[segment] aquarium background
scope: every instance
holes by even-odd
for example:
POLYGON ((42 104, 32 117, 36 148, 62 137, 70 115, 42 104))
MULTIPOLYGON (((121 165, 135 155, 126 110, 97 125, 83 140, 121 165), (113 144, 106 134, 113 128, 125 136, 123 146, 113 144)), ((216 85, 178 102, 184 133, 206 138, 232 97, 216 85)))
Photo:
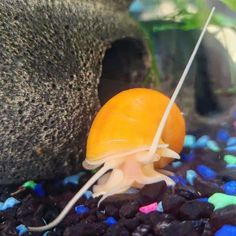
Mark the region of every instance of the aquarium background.
MULTIPOLYGON (((192 104, 186 104, 186 106, 194 106, 194 110, 200 115, 205 117, 229 112, 229 108, 235 104, 236 84, 236 69, 235 65, 236 61, 236 3, 230 0, 214 1, 205 1, 201 0, 195 1, 176 0, 178 1, 166 0, 152 0, 148 1, 142 0, 135 0, 130 6, 129 10, 134 19, 139 23, 146 33, 153 57, 153 70, 156 76, 156 86, 161 88, 171 96, 174 87, 186 65, 198 36, 203 25, 212 6, 216 6, 216 11, 209 27, 208 32, 200 48, 189 74, 189 78, 186 80, 185 84, 194 96, 192 104)), ((183 100, 180 95, 179 100, 183 100)), ((186 92, 183 93, 186 98, 186 92)))

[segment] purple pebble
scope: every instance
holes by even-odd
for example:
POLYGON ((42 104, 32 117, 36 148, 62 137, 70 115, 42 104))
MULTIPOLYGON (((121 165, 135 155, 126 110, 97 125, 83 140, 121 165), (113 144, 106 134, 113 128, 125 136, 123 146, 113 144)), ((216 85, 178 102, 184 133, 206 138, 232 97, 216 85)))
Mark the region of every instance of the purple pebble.
POLYGON ((192 150, 190 153, 182 153, 181 155, 181 159, 186 162, 190 162, 194 160, 195 158, 195 154, 192 150))

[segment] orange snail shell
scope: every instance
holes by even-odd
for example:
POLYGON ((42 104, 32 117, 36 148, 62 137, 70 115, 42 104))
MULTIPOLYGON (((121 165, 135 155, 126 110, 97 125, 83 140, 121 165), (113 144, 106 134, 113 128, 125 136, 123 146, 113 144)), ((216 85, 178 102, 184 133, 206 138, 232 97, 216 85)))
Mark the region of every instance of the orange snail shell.
MULTIPOLYGON (((94 120, 88 136, 87 143, 86 158, 85 162, 92 163, 104 163, 106 158, 113 155, 144 147, 150 147, 155 134, 165 110, 170 99, 163 94, 155 90, 143 88, 136 88, 121 92, 109 100, 101 109, 97 114, 94 120)), ((177 105, 175 103, 171 110, 161 137, 160 143, 164 143, 169 145, 169 148, 178 153, 182 150, 185 134, 185 121, 181 112, 177 105)), ((158 168, 161 168, 167 165, 172 159, 163 157, 154 165, 158 168)))

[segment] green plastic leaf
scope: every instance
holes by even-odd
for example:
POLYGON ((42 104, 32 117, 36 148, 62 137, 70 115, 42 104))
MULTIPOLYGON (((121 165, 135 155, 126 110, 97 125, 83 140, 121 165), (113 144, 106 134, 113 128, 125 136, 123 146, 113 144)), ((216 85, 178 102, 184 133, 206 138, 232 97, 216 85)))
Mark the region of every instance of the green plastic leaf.
POLYGON ((171 21, 163 21, 160 23, 153 26, 153 32, 157 32, 159 31, 175 29, 188 30, 198 29, 202 27, 206 18, 206 15, 204 14, 195 14, 182 11, 182 13, 180 14, 177 22, 171 21))
POLYGON ((220 0, 221 2, 228 6, 228 8, 232 9, 231 10, 236 12, 236 1, 234 0, 220 0))
POLYGON ((158 23, 153 26, 153 32, 158 32, 168 30, 181 29, 182 26, 181 26, 175 22, 167 21, 163 22, 165 21, 158 23))
POLYGON ((218 26, 226 27, 230 27, 234 28, 236 25, 236 19, 233 18, 222 14, 215 14, 215 16, 213 18, 212 23, 218 26))

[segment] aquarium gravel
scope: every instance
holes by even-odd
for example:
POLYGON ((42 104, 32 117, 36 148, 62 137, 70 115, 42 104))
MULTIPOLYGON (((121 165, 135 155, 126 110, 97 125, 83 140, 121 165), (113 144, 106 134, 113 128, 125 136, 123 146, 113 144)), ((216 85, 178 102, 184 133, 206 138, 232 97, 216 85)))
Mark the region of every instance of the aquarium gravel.
POLYGON ((59 213, 80 187, 90 178, 93 173, 89 171, 70 176, 60 180, 28 181, 19 186, 14 185, 0 186, 0 236, 15 235, 70 236, 78 235, 83 236, 97 236, 101 235, 112 236, 124 236, 128 235, 137 236, 188 236, 199 236, 226 236, 236 235, 236 151, 231 147, 235 147, 236 126, 235 128, 235 118, 229 123, 209 128, 208 134, 197 131, 187 135, 185 139, 185 147, 181 155, 181 159, 170 164, 167 169, 175 174, 171 177, 176 183, 174 188, 167 187, 164 181, 148 185, 139 191, 132 189, 127 193, 115 195, 106 199, 97 207, 99 198, 92 198, 92 191, 87 191, 61 223, 55 228, 47 232, 35 233, 29 233, 26 226, 40 226, 51 222, 59 213))

